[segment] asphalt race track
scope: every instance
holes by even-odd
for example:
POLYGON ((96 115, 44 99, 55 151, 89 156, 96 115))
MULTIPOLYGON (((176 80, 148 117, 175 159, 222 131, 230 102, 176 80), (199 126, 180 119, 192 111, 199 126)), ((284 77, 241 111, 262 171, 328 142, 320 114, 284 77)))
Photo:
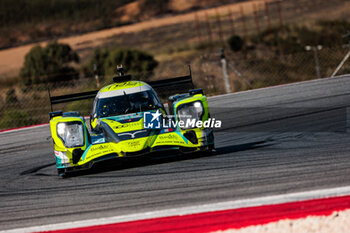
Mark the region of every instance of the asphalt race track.
POLYGON ((350 136, 348 132, 350 125, 349 111, 350 103, 350 75, 333 78, 317 80, 214 97, 209 100, 212 111, 212 116, 223 121, 223 128, 215 131, 216 151, 212 156, 196 155, 188 156, 166 155, 149 159, 126 160, 116 161, 120 164, 104 168, 98 167, 92 171, 63 179, 57 176, 48 126, 0 133, 0 230, 22 227, 120 215, 202 204, 321 189, 346 186, 350 186, 350 136))

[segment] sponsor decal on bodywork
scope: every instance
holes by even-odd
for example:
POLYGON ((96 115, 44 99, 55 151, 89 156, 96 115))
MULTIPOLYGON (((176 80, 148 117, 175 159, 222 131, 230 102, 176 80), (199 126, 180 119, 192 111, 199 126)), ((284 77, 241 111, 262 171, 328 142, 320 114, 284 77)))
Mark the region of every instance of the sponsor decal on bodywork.
POLYGON ((115 152, 115 151, 112 145, 108 143, 104 143, 106 144, 93 145, 90 147, 89 147, 87 152, 83 154, 82 160, 85 161, 85 160, 87 161, 95 157, 115 152))
POLYGON ((130 136, 131 139, 134 139, 135 138, 137 134, 139 134, 147 132, 147 130, 141 130, 139 131, 131 132, 121 133, 117 135, 120 136, 130 136))
POLYGON ((162 144, 163 145, 167 144, 174 145, 178 144, 183 145, 188 144, 187 139, 179 136, 176 131, 173 133, 168 133, 159 135, 156 140, 155 145, 158 145, 162 144))
POLYGON ((66 154, 66 152, 58 151, 53 152, 55 153, 56 158, 60 159, 61 163, 69 163, 69 160, 66 154))
POLYGON ((57 168, 61 168, 70 167, 69 158, 67 156, 66 152, 60 151, 56 151, 55 149, 54 153, 56 157, 56 164, 57 168))

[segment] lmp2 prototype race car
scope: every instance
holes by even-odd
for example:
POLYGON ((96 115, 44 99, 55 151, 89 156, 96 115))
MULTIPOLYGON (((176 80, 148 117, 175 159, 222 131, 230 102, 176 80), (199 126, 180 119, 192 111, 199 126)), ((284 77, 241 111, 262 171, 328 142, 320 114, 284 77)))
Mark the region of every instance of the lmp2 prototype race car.
POLYGON ((171 89, 174 84, 189 82, 192 84, 192 74, 163 81, 155 81, 148 84, 144 82, 131 80, 131 76, 124 74, 123 69, 118 69, 119 75, 113 78, 113 83, 98 90, 61 96, 50 96, 51 108, 53 104, 61 103, 91 98, 95 98, 93 104, 88 126, 84 118, 77 112, 69 112, 63 113, 62 111, 50 112, 50 126, 56 160, 57 171, 60 176, 64 176, 69 172, 91 168, 97 162, 124 157, 131 157, 151 154, 155 152, 167 154, 171 151, 175 152, 188 153, 199 151, 209 152, 214 149, 214 140, 213 131, 209 124, 205 125, 210 119, 207 100, 201 89, 191 90, 187 93, 170 96, 167 110, 152 87, 167 87, 171 89))

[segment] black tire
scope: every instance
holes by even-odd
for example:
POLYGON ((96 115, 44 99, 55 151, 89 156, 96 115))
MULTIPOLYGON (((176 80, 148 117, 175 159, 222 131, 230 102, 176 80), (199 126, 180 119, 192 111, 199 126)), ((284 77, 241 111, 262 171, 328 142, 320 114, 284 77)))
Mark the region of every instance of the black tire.
POLYGON ((214 154, 215 152, 215 148, 214 144, 210 144, 209 146, 208 144, 208 148, 205 152, 206 156, 210 156, 214 154))
POLYGON ((59 176, 63 178, 66 177, 65 169, 57 169, 58 175, 59 176))

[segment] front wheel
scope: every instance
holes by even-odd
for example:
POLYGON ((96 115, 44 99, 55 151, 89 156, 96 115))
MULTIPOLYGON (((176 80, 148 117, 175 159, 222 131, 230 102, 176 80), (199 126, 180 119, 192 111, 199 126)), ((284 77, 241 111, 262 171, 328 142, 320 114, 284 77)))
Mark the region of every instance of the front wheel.
POLYGON ((214 144, 209 144, 207 147, 202 149, 200 153, 202 154, 200 155, 209 156, 210 156, 214 154, 215 153, 215 149, 214 144))

